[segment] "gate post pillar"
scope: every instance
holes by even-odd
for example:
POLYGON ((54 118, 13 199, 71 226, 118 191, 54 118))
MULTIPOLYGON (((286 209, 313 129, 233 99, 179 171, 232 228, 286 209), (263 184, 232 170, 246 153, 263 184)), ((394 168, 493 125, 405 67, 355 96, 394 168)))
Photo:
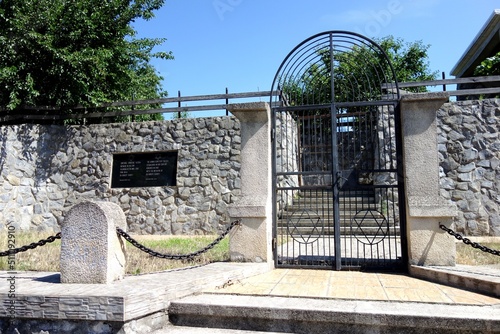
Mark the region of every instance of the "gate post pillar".
POLYGON ((457 214, 455 205, 440 196, 439 185, 439 170, 436 115, 438 110, 448 99, 448 92, 403 95, 400 102, 403 143, 403 159, 406 195, 406 212, 409 265, 419 265, 428 266, 433 265, 454 266, 456 251, 455 240, 439 228, 440 223, 448 227, 452 224, 452 218, 457 214))
POLYGON ((228 208, 231 219, 241 219, 241 225, 230 236, 230 253, 231 261, 256 262, 266 262, 271 265, 273 260, 271 243, 272 237, 271 151, 270 127, 271 119, 271 112, 268 103, 262 102, 252 103, 233 104, 228 106, 228 110, 240 121, 241 133, 241 167, 240 171, 241 183, 241 197, 238 202, 228 208))

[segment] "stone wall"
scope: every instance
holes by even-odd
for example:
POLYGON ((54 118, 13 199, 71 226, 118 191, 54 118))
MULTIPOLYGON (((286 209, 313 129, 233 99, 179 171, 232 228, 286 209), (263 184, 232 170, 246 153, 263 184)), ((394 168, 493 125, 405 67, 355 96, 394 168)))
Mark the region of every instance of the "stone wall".
POLYGON ((240 147, 239 122, 232 116, 211 118, 179 119, 160 122, 128 123, 82 126, 55 126, 31 125, 1 126, 0 131, 0 228, 11 220, 19 230, 33 229, 43 231, 57 231, 66 211, 83 200, 104 200, 119 204, 126 214, 129 231, 140 234, 196 234, 215 233, 224 228, 223 224, 228 223, 227 205, 234 203, 240 193, 240 147), (178 150, 177 187, 110 188, 113 154, 139 152, 170 151, 178 150))
MULTIPOLYGON (((182 119, 159 122, 129 123, 83 126, 59 126, 21 125, 0 127, 0 229, 11 220, 18 229, 57 231, 66 211, 75 204, 85 200, 107 200, 119 204, 125 212, 130 232, 146 234, 199 234, 219 232, 229 220, 226 207, 236 201, 240 194, 240 124, 232 117, 211 118, 182 119), (178 150, 177 187, 110 188, 113 154, 178 150)), ((456 225, 457 230, 468 235, 500 236, 500 99, 446 103, 438 112, 438 138, 440 165, 440 190, 443 197, 456 203, 459 209, 456 225)), ((292 131, 290 138, 294 138, 295 124, 279 120, 278 133, 292 131)), ((278 159, 285 169, 297 156, 278 159)), ((293 143, 291 152, 297 151, 293 143)))
POLYGON ((377 131, 375 148, 371 150, 375 153, 373 169, 381 170, 384 172, 377 172, 373 173, 373 184, 377 187, 375 193, 376 201, 380 206, 380 210, 389 220, 391 224, 400 225, 399 201, 398 186, 398 180, 397 173, 390 171, 399 165, 397 154, 397 143, 395 127, 396 126, 395 115, 395 108, 391 105, 378 107, 377 118, 377 131))
MULTIPOLYGON (((276 173, 295 172, 299 170, 298 164, 299 164, 298 132, 297 123, 289 112, 277 112, 275 118, 275 139, 276 173)), ((276 192, 277 209, 280 214, 287 206, 292 205, 294 199, 299 192, 296 190, 281 190, 276 192)), ((278 187, 291 188, 299 186, 299 179, 297 175, 278 175, 276 178, 276 184, 278 187)))
POLYGON ((440 190, 443 197, 450 199, 457 205, 459 213, 455 220, 456 230, 468 235, 495 236, 500 236, 500 140, 499 136, 500 128, 500 99, 495 99, 484 100, 462 101, 445 104, 438 112, 438 144, 440 163, 440 190))

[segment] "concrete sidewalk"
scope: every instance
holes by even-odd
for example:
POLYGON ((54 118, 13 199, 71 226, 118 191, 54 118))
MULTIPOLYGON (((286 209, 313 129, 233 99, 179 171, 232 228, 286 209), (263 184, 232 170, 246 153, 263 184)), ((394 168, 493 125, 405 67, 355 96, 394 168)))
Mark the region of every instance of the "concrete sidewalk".
MULTIPOLYGON (((467 289, 461 289, 401 274, 374 273, 320 270, 272 269, 266 263, 232 263, 228 262, 145 275, 129 276, 110 284, 60 284, 58 273, 20 272, 16 274, 16 316, 20 319, 18 325, 35 329, 35 324, 55 324, 101 326, 111 324, 117 328, 127 328, 123 333, 150 333, 156 328, 155 334, 172 333, 245 333, 245 331, 314 333, 312 326, 318 324, 351 333, 347 328, 355 324, 361 329, 380 327, 380 334, 395 324, 403 328, 412 324, 442 332, 444 324, 454 333, 469 332, 493 333, 500 332, 500 299, 467 289)), ((500 285, 500 271, 496 268, 455 267, 451 268, 418 268, 424 271, 440 270, 448 275, 433 275, 439 278, 446 277, 450 283, 466 283, 481 287, 486 281, 495 289, 500 285), (467 275, 475 275, 481 278, 472 278, 467 275)), ((0 271, 0 323, 8 314, 9 273, 0 271)), ((316 333, 325 333, 324 328, 318 327, 316 333)), ((59 331, 53 333, 74 333, 59 331)))
MULTIPOLYGON (((203 291, 207 293, 291 297, 326 298, 335 299, 370 300, 404 302, 418 302, 448 304, 487 305, 500 305, 500 299, 469 291, 408 276, 404 274, 361 272, 357 271, 336 271, 301 269, 275 269, 275 270, 241 280, 228 282, 223 286, 203 291)), ((498 285, 500 285, 500 276, 491 278, 499 280, 498 285)))
MULTIPOLYGON (((169 308, 170 325, 154 334, 209 333, 280 333, 442 333, 500 333, 500 299, 464 289, 417 278, 404 274, 294 269, 276 269, 271 271, 243 279, 229 281, 212 289, 205 289, 203 293, 172 301, 169 308)), ((500 287, 500 267, 475 267, 461 266, 450 268, 420 268, 420 274, 436 278, 435 271, 447 273, 436 277, 448 279, 450 284, 461 283, 468 286, 485 287, 496 289, 500 287)))

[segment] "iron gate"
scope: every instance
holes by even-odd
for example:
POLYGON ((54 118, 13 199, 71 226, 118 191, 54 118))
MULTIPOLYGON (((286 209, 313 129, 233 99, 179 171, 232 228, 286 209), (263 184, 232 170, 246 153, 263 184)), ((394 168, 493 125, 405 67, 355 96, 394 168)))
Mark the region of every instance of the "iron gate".
POLYGON ((290 52, 281 65, 274 79, 272 90, 278 89, 282 92, 278 102, 271 96, 272 114, 274 205, 274 254, 277 267, 345 268, 398 268, 406 264, 406 255, 404 214, 403 187, 400 158, 399 107, 399 90, 392 66, 383 50, 374 42, 358 34, 341 31, 330 31, 313 36, 300 44, 290 52), (382 83, 389 83, 389 89, 382 90, 382 83))

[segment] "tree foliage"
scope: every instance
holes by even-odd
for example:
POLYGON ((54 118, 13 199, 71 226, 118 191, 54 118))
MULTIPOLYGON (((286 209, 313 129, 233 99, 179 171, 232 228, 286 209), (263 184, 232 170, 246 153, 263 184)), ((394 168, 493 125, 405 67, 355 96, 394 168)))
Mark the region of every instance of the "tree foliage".
POLYGON ((182 111, 180 112, 172 113, 171 116, 172 119, 184 119, 191 118, 192 116, 190 112, 186 111, 182 111))
MULTIPOLYGON (((408 43, 390 36, 376 41, 383 51, 371 45, 365 44, 356 45, 351 48, 340 48, 331 52, 329 48, 316 50, 317 60, 312 61, 301 76, 290 78, 284 83, 283 89, 293 105, 330 103, 333 90, 335 94, 335 100, 340 102, 359 101, 368 101, 379 98, 383 93, 382 84, 393 82, 392 68, 398 82, 421 81, 436 79, 437 71, 430 71, 427 51, 429 47, 420 41, 408 43), (330 82, 333 74, 334 89, 332 89, 330 82)), ((412 89, 415 93, 425 91, 425 87, 412 89)))
MULTIPOLYGON (((311 146, 310 142, 325 143, 329 142, 335 127, 337 134, 337 142, 335 147, 339 150, 341 169, 348 170, 354 168, 365 170, 373 169, 377 160, 374 155, 380 123, 386 125, 384 117, 389 117, 389 112, 383 116, 384 109, 374 102, 396 98, 395 92, 383 87, 386 84, 395 89, 395 82, 424 81, 435 79, 437 72, 430 71, 427 51, 429 47, 421 42, 406 43, 391 36, 375 41, 376 44, 356 38, 355 43, 346 36, 336 36, 329 40, 329 46, 314 46, 308 45, 299 57, 293 58, 293 65, 287 65, 279 78, 280 85, 290 106, 305 106, 292 111, 300 130, 304 150, 311 146), (335 111, 336 115, 332 116, 331 101, 337 102, 335 111)), ((330 155, 322 153, 309 153, 311 161, 315 163, 302 169, 317 168, 322 169, 333 161, 328 162, 330 155)), ((425 91, 425 88, 416 88, 414 92, 425 91)))
MULTIPOLYGON (((407 82, 430 81, 436 79, 438 71, 432 71, 430 68, 428 54, 428 50, 430 46, 425 44, 421 41, 410 42, 406 43, 401 39, 390 36, 376 41, 386 53, 394 69, 398 82, 407 82)), ((413 91, 416 92, 425 92, 427 88, 421 87, 413 91)))
POLYGON ((138 99, 150 99, 167 96, 160 85, 162 79, 152 66, 150 60, 155 57, 170 59, 172 55, 166 52, 153 52, 154 47, 162 43, 164 39, 136 38, 136 33, 130 24, 138 19, 149 19, 154 16, 153 12, 163 5, 164 0, 1 0, 0 5, 0 105, 8 110, 22 109, 27 106, 55 106, 68 111, 77 105, 94 106, 107 102, 138 99))
POLYGON ((497 54, 491 57, 489 57, 482 61, 476 68, 474 72, 474 76, 481 76, 500 75, 500 52, 497 53, 497 54))

